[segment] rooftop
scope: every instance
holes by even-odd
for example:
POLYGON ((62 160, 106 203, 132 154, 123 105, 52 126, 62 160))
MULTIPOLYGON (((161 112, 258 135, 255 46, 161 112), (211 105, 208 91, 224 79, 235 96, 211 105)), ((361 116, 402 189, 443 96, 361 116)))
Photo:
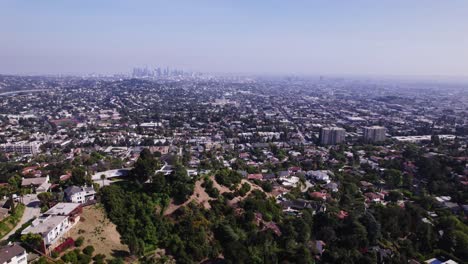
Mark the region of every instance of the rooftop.
POLYGON ((0 248, 0 263, 8 263, 13 257, 26 253, 26 250, 17 244, 10 244, 12 245, 8 245, 1 247, 0 248))
POLYGON ((51 208, 46 212, 45 211, 44 215, 68 215, 74 210, 81 206, 80 204, 76 203, 58 203, 58 204, 51 208))
POLYGON ((26 234, 31 233, 44 235, 48 233, 54 228, 67 218, 67 216, 63 216, 54 215, 50 216, 42 216, 33 221, 31 225, 22 231, 22 234, 26 234))

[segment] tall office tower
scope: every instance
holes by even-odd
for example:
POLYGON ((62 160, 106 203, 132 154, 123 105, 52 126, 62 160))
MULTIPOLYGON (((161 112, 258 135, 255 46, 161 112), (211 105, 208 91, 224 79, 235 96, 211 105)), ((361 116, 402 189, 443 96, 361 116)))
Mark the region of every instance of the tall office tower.
POLYGON ((345 139, 345 129, 336 127, 327 127, 321 129, 319 139, 321 144, 324 145, 333 145, 342 143, 345 139))
POLYGON ((385 141, 386 137, 385 132, 386 134, 386 130, 385 127, 379 126, 373 126, 369 127, 364 127, 364 131, 363 136, 365 142, 369 142, 369 143, 385 141))
POLYGON ((141 77, 141 69, 136 67, 132 69, 134 70, 133 71, 132 76, 136 78, 137 77, 141 77))

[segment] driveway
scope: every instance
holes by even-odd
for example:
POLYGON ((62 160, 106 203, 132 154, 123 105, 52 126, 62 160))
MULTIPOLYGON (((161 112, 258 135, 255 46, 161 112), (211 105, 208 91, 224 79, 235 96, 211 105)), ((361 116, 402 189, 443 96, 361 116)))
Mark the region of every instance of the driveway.
POLYGON ((25 223, 34 218, 39 216, 40 214, 40 202, 37 198, 37 194, 28 194, 23 197, 23 202, 26 206, 24 213, 20 221, 16 226, 16 227, 11 230, 11 232, 4 236, 2 239, 7 239, 12 235, 25 223))
POLYGON ((315 186, 311 183, 309 182, 311 181, 307 180, 305 182, 305 186, 303 185, 301 189, 301 192, 305 192, 310 188, 315 186))

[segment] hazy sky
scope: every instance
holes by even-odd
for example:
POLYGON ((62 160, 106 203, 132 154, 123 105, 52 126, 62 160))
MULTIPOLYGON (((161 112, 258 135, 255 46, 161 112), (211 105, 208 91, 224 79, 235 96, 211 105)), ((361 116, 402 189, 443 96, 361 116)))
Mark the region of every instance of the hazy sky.
POLYGON ((367 1, 341 0, 281 0, 215 0, 211 1, 197 0, 184 1, 172 0, 163 1, 115 0, 0 0, 0 73, 44 74, 49 73, 98 73, 129 72, 133 66, 147 66, 165 65, 199 71, 245 73, 395 75, 445 75, 468 76, 468 1, 464 0, 371 0, 367 1))

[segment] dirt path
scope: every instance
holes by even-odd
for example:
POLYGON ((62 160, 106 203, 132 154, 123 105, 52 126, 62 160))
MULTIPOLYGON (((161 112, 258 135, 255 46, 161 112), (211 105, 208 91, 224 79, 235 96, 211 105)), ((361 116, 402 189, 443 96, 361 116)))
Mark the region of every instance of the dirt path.
MULTIPOLYGON (((171 214, 181 207, 185 206, 194 201, 199 204, 203 205, 205 209, 210 209, 211 207, 209 203, 210 200, 213 200, 206 192, 204 188, 201 186, 204 180, 200 179, 195 183, 194 192, 188 200, 182 204, 178 205, 174 204, 172 201, 164 213, 164 215, 169 215, 171 214)), ((257 185, 252 183, 245 179, 243 179, 239 185, 239 189, 242 184, 246 183, 250 185, 251 189, 244 197, 236 197, 228 202, 229 206, 234 206, 240 201, 244 199, 254 190, 262 190, 262 188, 257 185)), ((209 177, 213 182, 213 187, 217 189, 221 195, 227 192, 231 192, 230 189, 217 183, 213 175, 209 177)), ((267 197, 272 197, 272 194, 266 193, 267 197)))
POLYGON ((210 176, 210 178, 213 182, 213 186, 218 189, 218 192, 219 190, 220 194, 222 194, 226 192, 231 192, 231 190, 230 189, 226 187, 221 185, 216 181, 214 176, 210 176))
POLYGON ((178 205, 175 205, 172 201, 164 213, 164 215, 169 215, 181 207, 182 207, 188 204, 193 201, 203 205, 205 209, 210 209, 211 207, 209 203, 210 200, 213 200, 213 198, 210 198, 203 187, 201 186, 204 180, 200 179, 195 183, 194 192, 188 200, 182 204, 178 205))
MULTIPOLYGON (((249 196, 253 190, 259 190, 263 192, 263 189, 259 186, 247 180, 243 179, 240 184, 239 186, 240 186, 245 183, 249 184, 251 188, 246 194, 245 196, 241 197, 240 196, 236 197, 228 202, 229 205, 234 206, 239 202, 243 200, 249 196)), ((268 197, 272 197, 273 195, 269 193, 264 192, 267 196, 268 197)))

